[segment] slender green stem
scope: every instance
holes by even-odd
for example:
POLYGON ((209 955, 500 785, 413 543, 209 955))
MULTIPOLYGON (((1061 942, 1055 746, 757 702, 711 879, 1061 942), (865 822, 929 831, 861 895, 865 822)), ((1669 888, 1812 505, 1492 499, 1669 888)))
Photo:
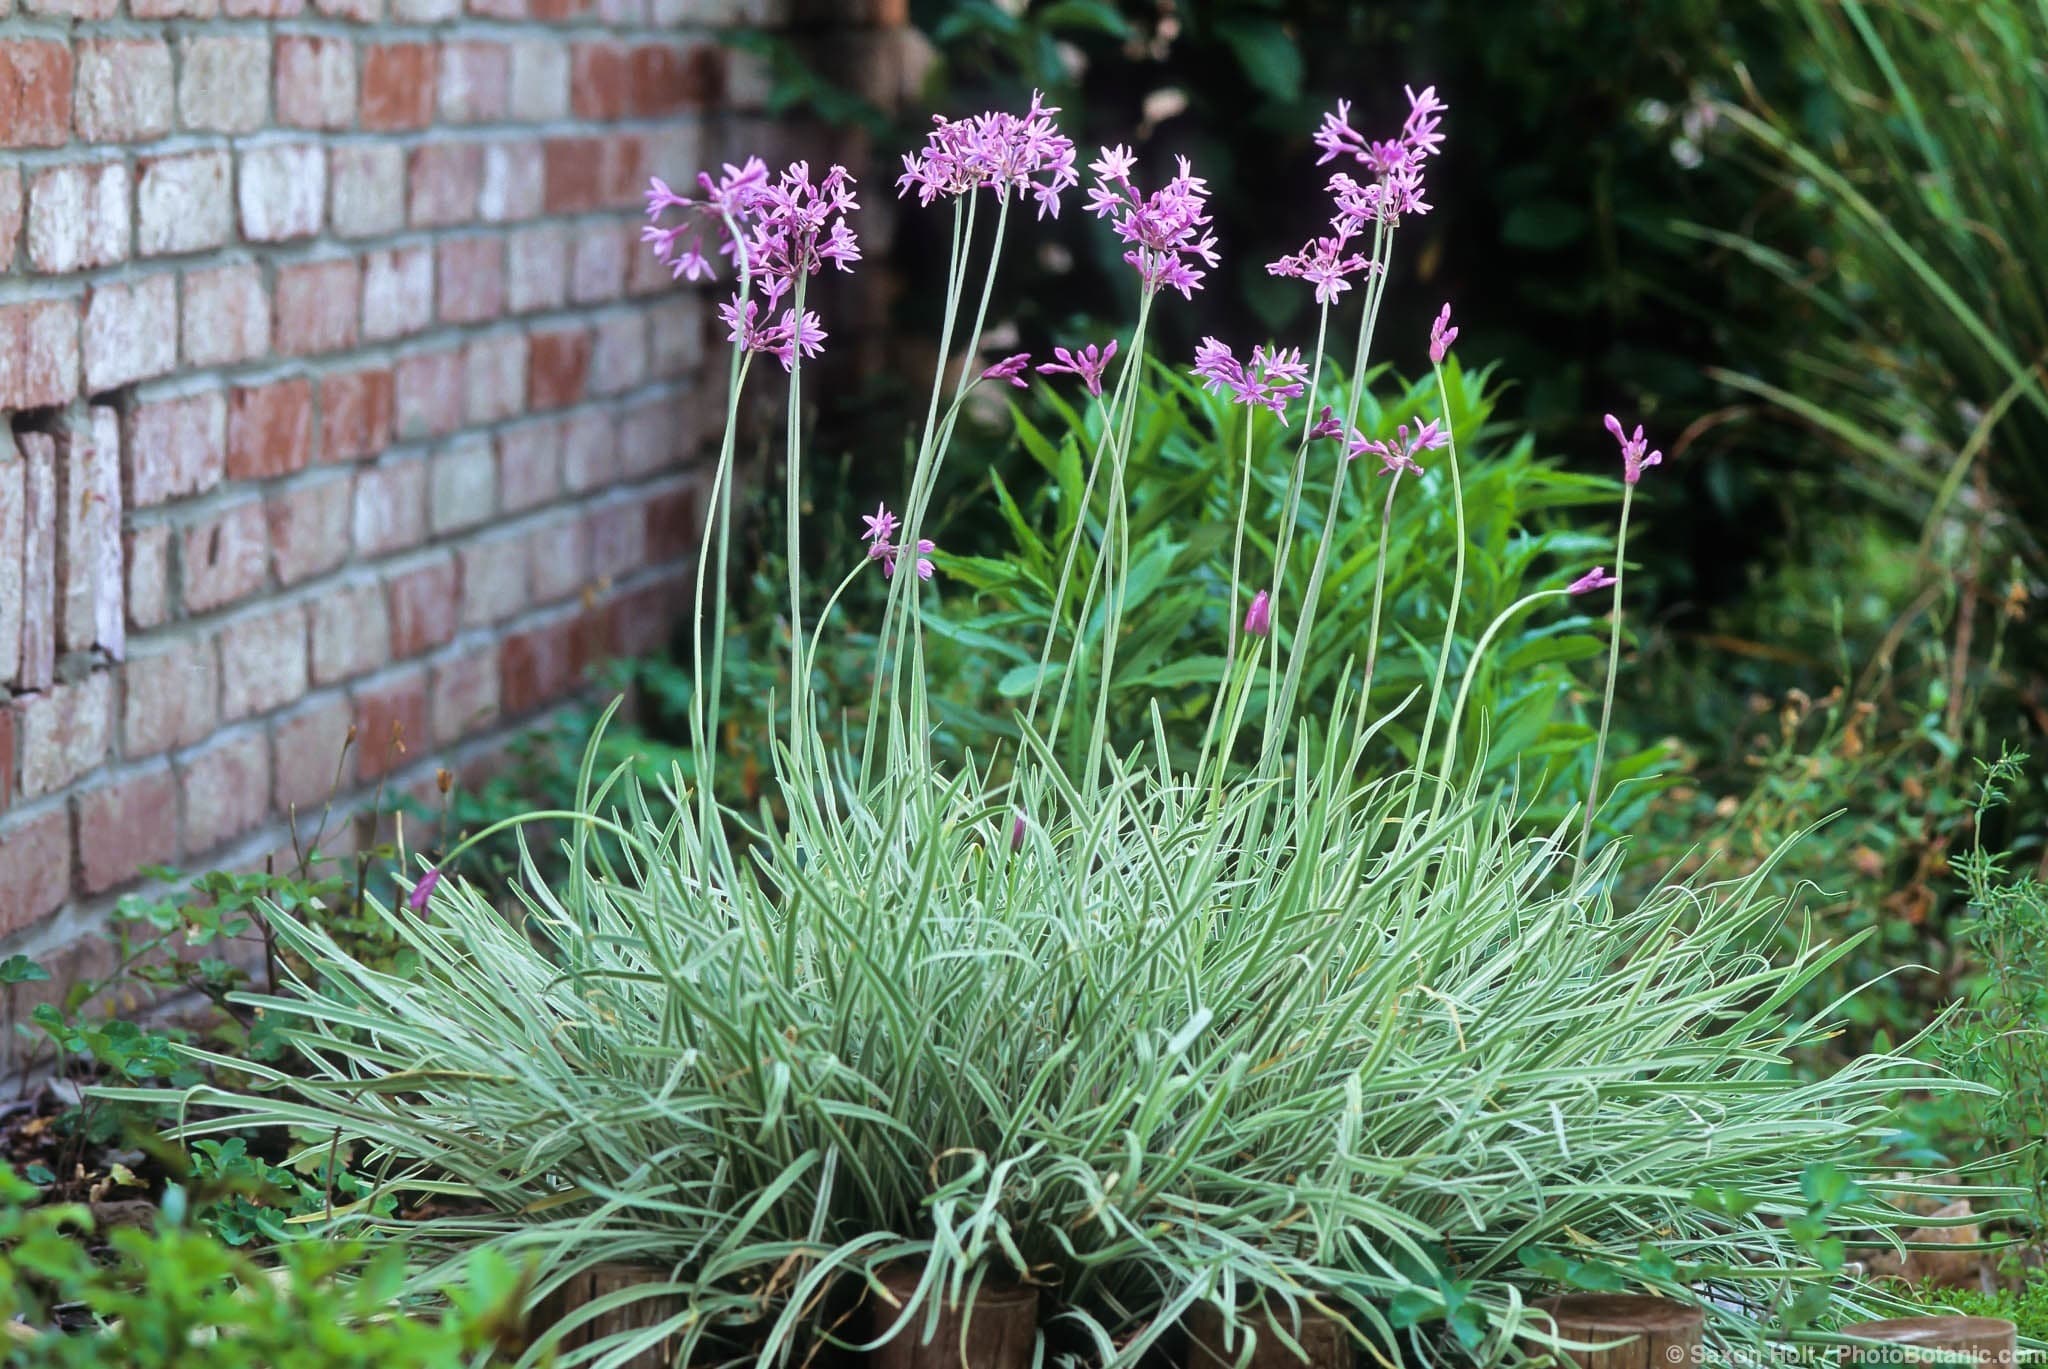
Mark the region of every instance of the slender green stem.
MULTIPOLYGON (((1446 607, 1446 621, 1415 760, 1418 774, 1427 763, 1450 657, 1454 644, 1464 585, 1467 533, 1454 427, 1442 366, 1434 368, 1447 441, 1446 462, 1452 481, 1456 534, 1453 583, 1446 607)), ((1403 841, 1407 840, 1419 785, 1410 786, 1402 819, 1403 841)), ((1441 797, 1447 778, 1440 775, 1437 798, 1441 797)))
POLYGON ((1361 695, 1362 699, 1369 700, 1375 674, 1380 640, 1388 545, 1390 540, 1392 515, 1395 498, 1403 472, 1398 467, 1391 478, 1384 503, 1376 559, 1375 582, 1361 695))
POLYGON ((1195 772, 1197 783, 1207 768, 1207 760, 1222 709, 1228 680, 1228 664, 1235 659, 1240 625, 1239 608, 1242 553, 1248 514, 1253 456, 1253 440, 1257 425, 1255 412, 1246 407, 1242 420, 1245 426, 1244 455, 1233 542, 1226 627, 1227 633, 1224 666, 1212 704, 1195 772))
MULTIPOLYGON (((1453 773, 1463 714, 1472 685, 1484 666, 1488 650, 1498 631, 1514 616, 1530 606, 1544 599, 1564 596, 1569 592, 1560 588, 1532 592, 1511 604, 1496 616, 1479 639, 1466 666, 1448 723, 1443 752, 1442 774, 1447 777, 1453 773)), ((1432 823, 1437 810, 1432 808, 1432 823)))
MULTIPOLYGON (((800 528, 802 406, 801 393, 802 347, 792 345, 785 435, 786 501, 786 555, 790 600, 790 646, 791 664, 789 748, 802 770, 802 735, 808 721, 807 680, 808 666, 803 649, 800 528)), ((802 320, 807 280, 800 275, 796 284, 792 303, 796 319, 802 320)))
POLYGON ((1600 798, 1600 783, 1611 720, 1623 629, 1623 580, 1625 573, 1625 552, 1634 485, 1625 483, 1617 534, 1614 594, 1609 656, 1604 688, 1602 710, 1577 851, 1577 865, 1583 867, 1600 798))

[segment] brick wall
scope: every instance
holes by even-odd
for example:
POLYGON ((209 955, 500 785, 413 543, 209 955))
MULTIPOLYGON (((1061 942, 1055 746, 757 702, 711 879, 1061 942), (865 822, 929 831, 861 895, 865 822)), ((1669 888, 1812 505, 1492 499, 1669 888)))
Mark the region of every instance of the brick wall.
POLYGON ((675 288, 636 243, 640 190, 651 173, 679 182, 734 148, 807 136, 748 116, 763 94, 758 68, 718 42, 721 29, 763 23, 850 32, 851 52, 900 21, 900 5, 815 3, 798 15, 772 0, 120 0, 0 0, 0 957, 19 949, 77 971, 105 957, 93 922, 146 864, 249 866, 288 846, 291 815, 319 810, 339 776, 343 798, 422 783, 501 747, 507 730, 565 699, 596 657, 662 643, 694 557, 700 441, 717 422, 717 383, 706 377, 708 296, 675 288))

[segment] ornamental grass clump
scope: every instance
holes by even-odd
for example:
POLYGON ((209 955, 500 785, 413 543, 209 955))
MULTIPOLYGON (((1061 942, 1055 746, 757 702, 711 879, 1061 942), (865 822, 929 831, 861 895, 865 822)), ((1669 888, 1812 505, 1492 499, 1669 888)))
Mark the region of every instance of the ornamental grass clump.
MULTIPOLYGON (((1327 505, 1307 572, 1279 545, 1268 582, 1228 604, 1223 677, 1189 765, 1155 709, 1149 742, 1112 745, 1105 710, 1124 627, 1147 614, 1124 489, 1153 311, 1195 294, 1219 259, 1202 181, 1185 161, 1161 184, 1123 147, 1100 152, 1087 206, 1117 233, 1144 288, 1131 332, 1063 347, 1037 368, 1100 409, 1081 509, 1106 489, 1105 517, 1077 520, 1053 594, 1101 632, 1047 636, 1014 732, 956 767, 934 761, 922 625, 950 553, 925 534, 932 492, 967 391, 1026 378, 1025 357, 940 369, 902 496, 847 531, 832 597, 806 622, 791 497, 791 719, 773 771, 782 822, 720 808, 714 796, 737 406, 763 354, 788 375, 790 488, 802 468, 801 380, 826 332, 804 299, 811 275, 859 261, 852 176, 732 166, 689 199, 656 185, 650 241, 682 276, 716 273, 707 237, 732 261, 730 408, 695 597, 694 771, 656 792, 586 767, 573 801, 522 820, 567 823, 566 876, 544 882, 530 858, 509 912, 461 881, 424 870, 409 905, 379 911, 418 967, 405 975, 358 963, 320 929, 279 915, 275 935, 307 972, 246 1000, 301 1057, 292 1071, 224 1060, 249 1086, 193 1088, 183 1135, 275 1126, 353 1164, 384 1197, 331 1211, 321 1228, 416 1251, 423 1288, 481 1245, 538 1264, 537 1295, 602 1262, 644 1266, 647 1281, 583 1309, 584 1320, 639 1298, 660 1309, 646 1323, 570 1352, 564 1362, 618 1365, 664 1341, 692 1360, 798 1364, 827 1344, 861 1347, 935 1326, 940 1309, 999 1283, 1044 1289, 1040 1352, 1063 1363, 1131 1366, 1173 1340, 1196 1305, 1290 1344, 1297 1314, 1334 1316, 1375 1361, 1520 1361, 1556 1341, 1535 1297, 1599 1279, 1704 1303, 1721 1344, 1754 1346, 1833 1297, 1860 1314, 1876 1306, 1812 1230, 1811 1166, 1870 1169, 1895 1090, 1946 1086, 1903 1060, 1871 1056, 1816 1082, 1789 1066, 1831 1026, 1787 1007, 1845 948, 1807 945, 1774 965, 1743 949, 1794 911, 1761 895, 1762 881, 1668 883, 1625 905, 1611 894, 1622 843, 1593 846, 1579 815, 1530 834, 1513 791, 1486 786, 1459 749, 1472 688, 1502 627, 1552 601, 1619 588, 1603 570, 1569 566, 1492 618, 1466 654, 1451 622, 1409 713, 1417 763, 1373 776, 1372 653, 1346 670, 1316 718, 1300 716, 1303 661, 1320 613, 1341 490, 1442 464, 1461 521, 1458 443, 1442 372, 1455 331, 1446 312, 1429 333, 1440 411, 1385 441, 1356 431, 1396 229, 1419 213, 1444 106, 1421 91, 1397 138, 1371 142, 1333 114, 1316 139, 1333 161, 1331 230, 1270 268, 1313 287, 1321 310, 1313 350, 1205 342, 1196 375, 1288 425, 1284 544, 1306 492, 1327 505), (871 697, 811 698, 809 662, 859 575, 886 582, 871 697), (1356 327, 1342 392, 1320 400, 1331 326, 1356 327), (917 1292, 897 1306, 881 1277, 909 1269, 917 1292), (865 707, 856 748, 829 719, 865 707)), ((978 356, 1014 203, 1054 216, 1077 179, 1073 149, 1037 102, 1025 116, 940 121, 899 187, 952 212, 953 254, 941 355, 978 356)), ((1831 1201, 1836 1229, 1868 1241, 1918 1223, 1876 1196, 1831 1201)))

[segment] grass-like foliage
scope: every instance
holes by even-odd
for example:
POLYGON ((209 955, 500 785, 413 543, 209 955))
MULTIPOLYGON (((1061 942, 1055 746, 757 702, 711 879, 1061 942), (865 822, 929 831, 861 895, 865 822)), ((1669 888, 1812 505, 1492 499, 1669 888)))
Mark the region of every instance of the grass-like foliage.
MULTIPOLYGON (((1048 571, 1051 618, 1100 628, 1045 636, 1012 729, 957 765, 935 760, 923 645, 927 509, 957 410, 972 384, 1018 378, 1024 358, 936 379, 901 518, 879 510, 843 578, 890 574, 860 742, 830 742, 808 667, 840 597, 807 622, 798 551, 803 361, 820 339, 803 301, 810 272, 854 256, 845 176, 731 167, 704 199, 737 243, 731 405, 764 354, 789 370, 791 699, 775 754, 776 822, 716 802, 735 428, 727 424, 700 580, 691 769, 658 789, 586 766, 573 802, 530 818, 567 825, 566 875, 520 880, 511 909, 431 872, 383 919, 415 970, 385 973, 288 917, 275 934, 310 973, 246 1000, 301 1057, 297 1071, 244 1066, 247 1089, 191 1088, 185 1134, 286 1127, 331 1157, 346 1151, 379 1192, 437 1199, 408 1220, 364 1202, 320 1216, 337 1230, 427 1251, 422 1287, 478 1245, 539 1261, 538 1292, 599 1261, 647 1265, 651 1280, 610 1299, 681 1299, 658 1324, 608 1337, 574 1357, 614 1365, 672 1335, 690 1356, 796 1364, 821 1344, 932 1327, 941 1306, 994 1279, 1046 1289, 1042 1350, 1067 1363, 1135 1366, 1198 1303, 1287 1315, 1312 1306, 1342 1318, 1377 1359, 1517 1361, 1556 1337, 1530 1298, 1568 1284, 1632 1285, 1709 1303, 1728 1343, 1788 1332, 1844 1295, 1842 1235, 1884 1236, 1899 1214, 1850 1178, 1876 1161, 1891 1091, 1943 1085, 1904 1062, 1872 1057, 1812 1083, 1789 1062, 1830 1028, 1788 1007, 1845 947, 1803 949, 1772 965, 1744 950, 1790 910, 1753 875, 1736 884, 1668 884, 1616 905, 1617 844, 1589 843, 1605 753, 1605 703, 1578 809, 1531 833, 1514 794, 1484 784, 1486 706, 1472 703, 1497 641, 1545 603, 1621 586, 1598 568, 1460 625, 1469 535, 1448 385, 1449 309, 1430 333, 1436 413, 1380 439, 1360 434, 1371 339, 1399 218, 1425 211, 1418 180, 1441 109, 1425 91, 1396 143, 1367 145, 1335 115, 1317 139, 1375 179, 1337 183, 1337 233, 1274 268, 1319 281, 1316 354, 1204 346, 1195 373, 1276 419, 1319 386, 1332 314, 1357 278, 1356 347, 1326 410, 1293 414, 1269 496, 1241 473, 1211 701, 1134 743, 1112 722, 1118 654, 1141 649, 1155 607, 1128 483, 1152 308, 1199 285, 1205 188, 1188 170, 1148 197, 1120 148, 1096 162, 1095 209, 1116 219, 1145 290, 1123 345, 1058 352, 1097 408, 1073 525, 1048 571), (1386 610, 1384 549, 1404 475, 1451 518, 1449 594, 1404 711, 1374 696, 1386 610), (1372 478, 1381 546, 1355 570, 1342 492, 1372 478), (869 1321, 889 1266, 922 1270, 918 1293, 879 1332, 869 1321), (1367 759, 1388 726, 1413 727, 1412 763, 1373 778, 1367 759), (1363 601, 1363 661, 1308 650, 1363 601), (1241 570, 1264 564, 1271 579, 1247 595, 1241 570)), ((1070 185, 1072 152, 1041 109, 941 125, 905 180, 953 201, 956 253, 941 353, 976 353, 1014 200, 1070 185), (968 266, 987 253, 977 306, 968 266)), ((1624 461, 1623 539, 1636 482, 1660 456, 1610 418, 1624 461)), ((685 274, 707 269, 696 239, 653 233, 685 274)))

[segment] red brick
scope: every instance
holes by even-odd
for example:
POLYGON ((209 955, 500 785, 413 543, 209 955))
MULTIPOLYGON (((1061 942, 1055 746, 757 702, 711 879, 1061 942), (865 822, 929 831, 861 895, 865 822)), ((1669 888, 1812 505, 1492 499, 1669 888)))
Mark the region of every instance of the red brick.
POLYGON ((21 579, 20 648, 14 675, 16 684, 24 690, 49 689, 55 678, 56 531, 57 521, 57 455, 54 437, 48 433, 24 432, 15 439, 21 458, 22 487, 20 537, 21 579))
POLYGON ((23 0, 22 8, 26 13, 60 18, 96 21, 112 18, 118 10, 117 0, 23 0))
POLYGON ((40 813, 0 822, 0 936, 7 936, 39 923, 60 909, 68 898, 73 864, 70 815, 63 807, 55 807, 40 813))
POLYGON ((477 205, 478 217, 486 222, 501 223, 533 218, 542 212, 544 205, 544 161, 541 147, 530 139, 493 142, 486 147, 482 182, 477 205))
POLYGON ((681 560, 695 551, 699 544, 698 490, 694 481, 684 480, 665 487, 645 499, 647 559, 652 562, 681 560))
POLYGON ((662 396, 633 406, 622 414, 619 435, 621 472, 629 479, 643 477, 681 463, 688 455, 688 411, 674 396, 662 396))
POLYGON ((288 604, 241 617, 221 629, 218 640, 222 689, 221 718, 229 722, 271 711, 296 701, 306 693, 309 673, 308 613, 303 605, 288 604))
POLYGON ((583 398, 592 345, 592 335, 585 329, 537 332, 532 335, 528 387, 528 402, 535 411, 577 403, 583 398))
POLYGON ((529 13, 533 19, 548 22, 558 22, 577 17, 592 10, 591 0, 529 0, 529 13))
POLYGON ((143 256, 197 252, 219 247, 228 241, 233 228, 229 157, 223 150, 209 150, 183 155, 144 159, 140 164, 137 198, 137 252, 143 256))
POLYGON ((589 544, 587 523, 579 512, 570 510, 549 518, 528 533, 533 599, 537 605, 549 605, 574 596, 584 589, 589 580, 589 544))
POLYGON ((488 437, 472 433, 453 442, 434 455, 431 464, 431 527, 436 536, 473 527, 488 521, 496 511, 496 461, 488 437))
POLYGON ((113 724, 113 673, 99 670, 69 684, 56 684, 44 693, 18 697, 17 742, 20 770, 20 795, 32 799, 64 789, 101 764, 111 748, 113 724))
POLYGON ((347 461, 378 455, 390 442, 393 417, 393 375, 389 368, 374 368, 330 375, 321 382, 321 447, 324 461, 347 461))
POLYGON ((297 16, 304 11, 304 0, 220 0, 222 13, 229 18, 288 18, 297 16))
POLYGON ((607 146, 605 139, 563 137, 546 139, 543 145, 544 163, 544 203, 549 213, 585 212, 600 207, 604 201, 607 146))
POLYGON ((591 224, 576 237, 570 282, 571 300, 580 304, 605 302, 616 299, 623 293, 629 240, 616 223, 591 224))
POLYGON ((112 407, 95 406, 57 434, 58 505, 56 563, 58 598, 57 650, 62 654, 98 650, 118 661, 125 645, 123 558, 120 534, 123 510, 120 417, 112 407))
POLYGON ((360 122, 364 130, 385 131, 425 128, 432 121, 436 98, 434 46, 421 43, 366 44, 361 53, 360 86, 361 91, 360 122))
POLYGON ((431 560, 387 573, 386 580, 390 601, 393 658, 401 660, 420 655, 452 640, 456 631, 460 600, 455 557, 444 551, 431 560))
POLYGON ((213 18, 219 13, 220 0, 130 0, 130 14, 135 19, 193 18, 198 19, 213 18))
POLYGON ((330 685, 382 668, 390 659, 391 637, 384 590, 380 582, 368 581, 335 588, 314 598, 312 609, 312 673, 315 684, 330 685))
POLYGON ((77 394, 79 381, 79 331, 78 302, 74 299, 32 301, 0 306, 0 410, 19 410, 64 404, 77 394))
POLYGON ((467 0, 468 11, 476 16, 509 20, 518 20, 527 17, 526 0, 467 0))
POLYGON ((510 72, 510 51, 504 43, 477 41, 444 42, 439 53, 438 100, 440 118, 443 123, 492 122, 503 118, 508 107, 510 72))
POLYGON ((360 276, 359 265, 352 257, 279 267, 275 287, 276 326, 274 347, 286 355, 310 355, 353 347, 358 335, 360 276))
POLYGON ((563 480, 569 490, 580 493, 610 485, 619 479, 621 454, 611 414, 600 410, 585 410, 564 421, 563 430, 563 480))
POLYGON ((235 388, 229 400, 226 433, 226 470, 229 477, 238 480, 267 479, 305 469, 311 458, 311 384, 306 378, 294 378, 261 385, 235 388))
POLYGON ((498 433, 500 502, 508 514, 538 507, 555 499, 562 490, 562 424, 552 420, 526 422, 498 433))
POLYGON ((278 121, 287 126, 314 129, 346 129, 354 120, 357 98, 354 44, 346 39, 303 35, 279 35, 277 39, 274 64, 276 76, 275 102, 278 121))
POLYGON ((461 426, 465 418, 465 349, 452 348, 414 353, 400 358, 394 368, 396 427, 397 437, 407 440, 444 435, 461 426))
POLYGON ((414 227, 440 227, 469 223, 476 218, 484 167, 484 147, 479 143, 433 142, 414 149, 409 166, 410 222, 414 227))
POLYGON ((251 263, 187 272, 184 278, 184 303, 182 321, 183 353, 186 363, 197 366, 229 365, 259 357, 269 350, 271 324, 269 300, 259 267, 251 263))
POLYGON ((129 471, 128 504, 139 509, 208 490, 219 484, 224 466, 226 438, 226 401, 219 391, 210 391, 189 396, 138 403, 131 415, 125 445, 129 471))
POLYGON ((651 330, 650 367, 653 375, 662 378, 678 378, 696 372, 706 359, 706 315, 701 297, 686 293, 680 293, 646 311, 651 330))
POLYGON ((528 548, 526 539, 517 533, 481 538, 458 548, 463 599, 462 623, 466 627, 490 626, 504 621, 524 610, 528 604, 528 548))
POLYGON ((405 223, 406 160, 403 148, 384 143, 338 145, 330 150, 331 222, 334 232, 344 237, 382 236, 400 229, 405 223))
POLYGON ((616 137, 602 140, 598 187, 599 207, 640 209, 645 191, 648 138, 644 135, 630 137, 616 137))
POLYGON ((326 158, 318 143, 270 143, 242 151, 237 186, 242 237, 253 242, 279 242, 315 236, 321 228, 326 200, 326 158))
POLYGON ((615 600, 609 609, 612 625, 611 650, 622 656, 643 656, 667 649, 671 646, 677 606, 686 600, 689 583, 687 576, 680 574, 637 587, 615 600))
POLYGON ((623 44, 611 41, 576 43, 572 49, 571 104, 576 118, 591 120, 617 120, 626 114, 631 85, 628 50, 623 44))
POLYGON ((442 321, 452 323, 476 323, 496 318, 503 312, 505 283, 505 244, 495 236, 444 240, 438 245, 436 271, 439 288, 438 311, 442 321))
POLYGON ((350 552, 355 492, 354 477, 346 472, 332 477, 269 493, 268 508, 274 572, 280 585, 290 586, 335 569, 344 562, 350 552))
POLYGON ((592 574, 602 580, 614 580, 629 574, 647 560, 646 547, 647 510, 644 504, 635 498, 600 504, 589 511, 587 518, 592 574))
POLYGON ((703 88, 704 63, 688 63, 682 48, 667 44, 643 44, 633 48, 630 57, 628 110, 634 117, 651 117, 675 113, 690 106, 704 103, 707 95, 703 88))
POLYGON ((72 123, 72 94, 73 60, 71 50, 64 43, 27 39, 11 39, 0 43, 0 146, 15 147, 59 146, 69 140, 72 123))
POLYGON ((500 702, 505 715, 517 717, 567 697, 577 686, 579 673, 574 618, 565 618, 511 635, 504 641, 501 652, 500 702))
POLYGON ((29 263, 37 272, 67 273, 121 262, 127 258, 130 243, 129 172, 124 162, 61 166, 35 174, 28 186, 27 243, 29 263))
MULTIPOLYGON (((347 737, 354 723, 354 711, 345 697, 338 693, 322 696, 273 724, 273 800, 278 810, 289 813, 295 810, 310 817, 335 795, 337 781, 347 779, 344 766, 351 747, 347 737)), ((302 839, 311 841, 312 830, 302 830, 302 839)))
POLYGON ((213 733, 217 725, 219 684, 216 646, 210 635, 162 643, 140 644, 123 667, 123 752, 131 759, 195 745, 213 733))
POLYGON ((127 587, 126 600, 129 626, 139 632, 164 625, 170 614, 170 552, 171 530, 168 524, 159 523, 124 532, 124 545, 127 561, 127 587))
POLYGON ((514 231, 507 238, 507 305, 512 312, 518 313, 561 308, 567 299, 569 241, 565 227, 549 223, 514 231))
POLYGON ((87 392, 97 393, 170 372, 176 365, 178 324, 175 274, 165 273, 125 283, 95 285, 88 290, 81 344, 87 392))
POLYGON ((521 412, 527 404, 528 343, 524 334, 510 331, 473 340, 467 351, 465 365, 466 416, 469 422, 478 424, 494 422, 521 412))
POLYGON ((380 0, 314 0, 315 8, 329 17, 367 24, 376 23, 381 16, 380 0))
POLYGON ((425 670, 411 670, 400 676, 357 691, 357 770, 359 782, 368 783, 423 759, 431 753, 431 732, 428 720, 428 680, 425 670))
POLYGON ((511 44, 510 114, 516 121, 538 123, 558 121, 567 118, 570 108, 571 65, 567 47, 554 38, 518 39, 511 44))
POLYGON ((180 121, 186 129, 228 133, 252 133, 265 124, 270 86, 271 43, 267 36, 187 35, 180 40, 180 74, 177 103, 180 121))
POLYGON ((159 39, 92 39, 78 44, 75 101, 77 135, 83 141, 133 143, 159 138, 170 131, 172 110, 172 65, 169 47, 159 39))
POLYGON ((175 766, 183 801, 184 817, 181 841, 189 857, 199 856, 260 825, 269 812, 270 770, 268 738, 262 731, 251 731, 215 742, 202 751, 180 759, 175 766))
POLYGON ((87 894, 100 894, 134 880, 140 867, 174 863, 179 853, 178 786, 169 765, 159 765, 130 773, 79 795, 76 800, 80 888, 87 894))
POLYGON ((353 515, 353 537, 358 552, 366 558, 410 548, 425 542, 427 530, 427 460, 410 459, 363 470, 357 477, 353 515))
POLYGON ((500 677, 499 647, 495 641, 487 641, 434 664, 431 676, 432 737, 443 747, 471 734, 491 728, 497 720, 500 677))
POLYGON ((230 604, 258 592, 265 585, 269 561, 268 524, 261 496, 251 496, 185 526, 180 537, 180 573, 187 612, 201 613, 230 604))
POLYGON ((10 165, 0 166, 0 273, 11 268, 23 220, 24 194, 20 168, 10 165))
POLYGON ((605 317, 597 326, 586 389, 593 395, 615 395, 637 388, 647 380, 649 372, 649 350, 647 320, 639 311, 605 317))
POLYGON ((372 252, 365 257, 363 279, 363 336, 366 341, 383 341, 418 333, 430 326, 434 313, 434 253, 425 245, 372 252))

